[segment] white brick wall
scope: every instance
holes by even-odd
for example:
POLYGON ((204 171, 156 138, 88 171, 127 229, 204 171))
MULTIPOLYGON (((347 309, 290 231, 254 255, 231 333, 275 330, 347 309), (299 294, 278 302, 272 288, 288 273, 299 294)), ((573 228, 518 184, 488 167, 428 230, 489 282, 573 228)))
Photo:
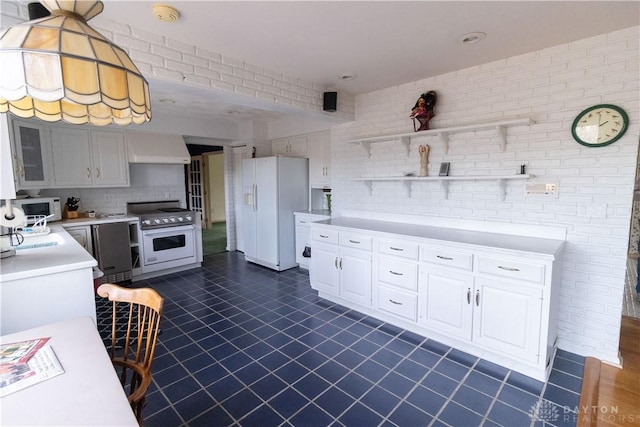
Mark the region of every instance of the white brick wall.
POLYGON ((559 319, 559 346, 564 349, 618 363, 618 338, 639 131, 638 40, 639 28, 635 27, 378 91, 355 97, 356 121, 332 128, 332 191, 334 208, 389 213, 400 213, 502 222, 567 227, 567 240, 563 270, 559 319), (417 137, 412 140, 409 158, 403 146, 390 142, 372 144, 370 159, 361 147, 341 142, 354 138, 411 131, 410 111, 419 95, 429 89, 438 92, 436 115, 429 125, 434 128, 527 117, 535 121, 535 125, 509 129, 506 149, 503 153, 493 132, 483 131, 452 135, 448 154, 436 137, 417 137), (430 144, 429 173, 436 176, 440 162, 451 162, 451 175, 515 174, 521 164, 527 164, 527 172, 535 175, 534 181, 558 184, 559 198, 525 198, 522 182, 507 182, 505 200, 500 202, 496 182, 452 181, 447 200, 438 182, 413 183, 411 199, 400 182, 374 182, 371 196, 363 184, 349 179, 358 176, 396 176, 419 170, 418 144, 430 144), (630 127, 622 139, 606 148, 586 148, 576 143, 571 136, 571 123, 581 110, 598 103, 612 103, 624 108, 631 119, 630 127))
MULTIPOLYGON (((88 22, 93 28, 125 50, 145 76, 171 82, 185 82, 193 86, 205 89, 236 94, 255 100, 266 101, 300 111, 316 113, 322 113, 323 93, 333 88, 309 82, 220 54, 208 51, 201 47, 191 45, 109 20, 99 20, 100 26, 95 20, 88 22)), ((3 0, 0 9, 0 29, 28 20, 27 3, 21 3, 11 0, 3 0)), ((339 92, 338 110, 332 116, 352 120, 354 108, 353 96, 345 92, 339 92)))

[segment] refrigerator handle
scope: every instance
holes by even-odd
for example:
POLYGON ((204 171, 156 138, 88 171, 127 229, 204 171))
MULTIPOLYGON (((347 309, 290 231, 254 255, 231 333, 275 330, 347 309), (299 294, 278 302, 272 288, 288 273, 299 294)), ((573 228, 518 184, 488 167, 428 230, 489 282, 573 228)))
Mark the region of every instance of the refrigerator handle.
POLYGON ((256 211, 257 211, 257 185, 255 182, 253 185, 253 210, 256 211))

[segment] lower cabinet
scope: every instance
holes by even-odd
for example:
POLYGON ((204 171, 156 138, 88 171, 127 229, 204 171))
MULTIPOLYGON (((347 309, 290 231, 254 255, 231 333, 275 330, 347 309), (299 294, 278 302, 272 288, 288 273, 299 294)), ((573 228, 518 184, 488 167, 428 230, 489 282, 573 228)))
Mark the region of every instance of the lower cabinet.
POLYGON ((525 238, 515 237, 522 249, 512 249, 513 240, 501 247, 502 241, 496 241, 496 249, 445 241, 380 232, 381 225, 376 223, 377 231, 333 226, 326 224, 311 224, 312 256, 310 266, 310 280, 312 288, 318 290, 320 296, 395 325, 430 338, 543 381, 548 379, 557 346, 557 324, 559 255, 565 241, 558 240, 552 250, 526 252, 530 242, 525 238))
POLYGON ((351 234, 324 233, 317 230, 312 230, 312 253, 310 267, 310 280, 313 288, 317 290, 363 306, 371 306, 372 290, 372 267, 371 238, 365 235, 351 234))
POLYGON ((496 352, 501 352, 517 358, 537 363, 539 359, 540 347, 542 308, 543 293, 541 289, 510 283, 501 282, 484 278, 477 278, 472 302, 473 308, 473 335, 472 340, 479 345, 496 352))
POLYGON ((474 292, 474 279, 472 275, 468 274, 436 269, 423 266, 420 273, 420 297, 419 322, 429 328, 454 336, 469 340, 472 336, 472 303, 474 292))
POLYGON ((87 252, 93 256, 93 247, 92 236, 90 226, 78 226, 74 227, 65 227, 65 229, 87 252))

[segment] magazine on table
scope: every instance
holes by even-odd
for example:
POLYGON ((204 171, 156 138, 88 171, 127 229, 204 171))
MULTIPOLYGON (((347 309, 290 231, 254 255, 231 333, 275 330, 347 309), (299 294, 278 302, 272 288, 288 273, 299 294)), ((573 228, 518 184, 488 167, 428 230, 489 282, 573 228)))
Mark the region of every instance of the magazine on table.
POLYGON ((26 362, 7 362, 0 363, 0 397, 3 397, 33 385, 64 373, 65 372, 50 345, 41 345, 47 342, 48 338, 34 350, 36 351, 26 351, 22 356, 17 357, 19 351, 15 353, 16 357, 10 357, 6 360, 24 360, 26 354, 31 354, 26 362))
POLYGON ((19 363, 27 363, 30 358, 41 348, 42 348, 50 338, 47 337, 4 344, 0 344, 0 365, 19 363))

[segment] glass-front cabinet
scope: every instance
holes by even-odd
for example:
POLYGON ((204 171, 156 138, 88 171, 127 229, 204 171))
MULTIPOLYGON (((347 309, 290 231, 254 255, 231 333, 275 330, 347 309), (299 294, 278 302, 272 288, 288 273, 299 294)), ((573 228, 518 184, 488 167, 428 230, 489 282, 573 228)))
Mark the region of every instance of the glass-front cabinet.
POLYGON ((15 149, 14 154, 14 174, 16 181, 17 189, 37 189, 46 188, 51 185, 52 168, 51 161, 52 156, 51 151, 51 145, 49 139, 49 133, 44 125, 16 120, 13 120, 13 128, 15 149))

